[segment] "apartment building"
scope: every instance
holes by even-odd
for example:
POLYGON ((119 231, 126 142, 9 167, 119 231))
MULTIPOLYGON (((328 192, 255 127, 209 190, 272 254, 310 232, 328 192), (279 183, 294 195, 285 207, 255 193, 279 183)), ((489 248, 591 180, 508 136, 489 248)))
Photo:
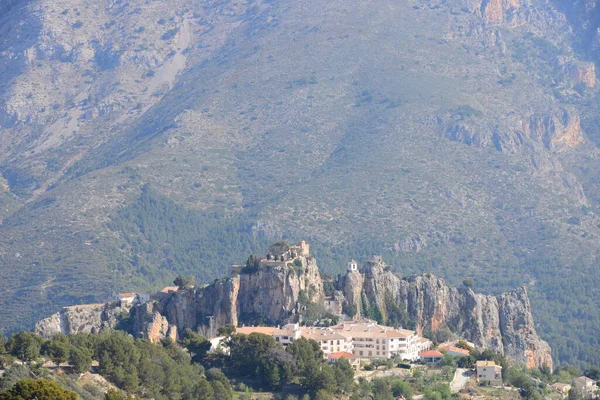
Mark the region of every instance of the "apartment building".
POLYGON ((415 361, 419 359, 419 353, 429 349, 432 343, 428 340, 417 335, 415 331, 395 328, 379 325, 372 321, 366 320, 362 322, 345 322, 328 328, 306 327, 301 327, 297 324, 289 324, 282 327, 237 327, 237 333, 248 334, 255 332, 262 333, 274 337, 275 341, 285 346, 301 337, 316 341, 326 357, 332 353, 345 352, 354 354, 360 358, 372 359, 377 358, 388 359, 398 355, 404 360, 415 361))
POLYGON ((332 353, 343 352, 352 353, 353 347, 353 338, 350 336, 344 335, 327 328, 302 328, 300 332, 300 336, 307 339, 316 341, 319 345, 325 356, 327 356, 332 353))
POLYGON ((330 328, 335 332, 352 339, 353 347, 353 353, 362 358, 382 358, 386 359, 391 358, 397 355, 405 360, 414 361, 419 359, 419 353, 431 347, 431 342, 417 335, 415 331, 400 329, 379 325, 372 321, 364 322, 345 322, 330 328))

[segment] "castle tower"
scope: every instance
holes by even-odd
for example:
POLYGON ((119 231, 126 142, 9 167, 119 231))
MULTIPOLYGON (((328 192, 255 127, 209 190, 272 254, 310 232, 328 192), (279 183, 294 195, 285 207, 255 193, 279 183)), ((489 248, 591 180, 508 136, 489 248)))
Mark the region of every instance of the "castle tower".
POLYGON ((300 254, 304 256, 308 256, 310 253, 310 248, 309 244, 302 240, 300 244, 300 250, 301 248, 300 254))
POLYGON ((357 262, 353 259, 352 260, 348 262, 348 266, 347 268, 348 272, 357 271, 358 271, 358 266, 357 262))

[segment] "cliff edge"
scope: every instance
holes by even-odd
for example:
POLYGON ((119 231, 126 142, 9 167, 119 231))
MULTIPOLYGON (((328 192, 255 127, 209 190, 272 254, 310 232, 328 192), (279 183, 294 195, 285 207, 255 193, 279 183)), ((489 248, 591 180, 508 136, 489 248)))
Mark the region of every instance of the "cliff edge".
POLYGON ((416 331, 421 334, 435 332, 443 327, 475 344, 479 347, 488 348, 504 354, 508 357, 531 368, 545 365, 552 368, 551 349, 547 342, 540 339, 536 332, 527 291, 524 287, 496 296, 478 294, 468 287, 450 288, 444 280, 429 274, 400 279, 379 257, 366 264, 362 271, 350 271, 339 281, 338 286, 343 291, 346 300, 345 309, 354 311, 359 315, 375 318, 386 324, 398 324, 416 331))
MULTIPOLYGON (((271 254, 261 259, 250 257, 246 265, 233 267, 231 276, 215 281, 211 284, 193 288, 183 288, 149 297, 147 301, 139 301, 128 311, 133 334, 156 342, 166 338, 177 339, 188 328, 211 337, 215 337, 218 328, 227 324, 275 325, 296 322, 302 323, 305 315, 322 315, 328 312, 343 314, 344 318, 368 317, 384 324, 416 330, 420 334, 434 334, 441 330, 474 343, 478 347, 491 349, 531 368, 545 366, 552 368, 551 348, 537 334, 526 289, 522 287, 496 296, 474 293, 470 287, 452 288, 444 280, 429 274, 401 278, 379 257, 375 257, 360 269, 355 261, 349 263, 348 272, 331 283, 334 293, 326 297, 325 286, 316 261, 305 248, 293 246, 281 253, 271 254)), ((106 305, 72 306, 37 324, 36 331, 47 337, 60 333, 94 332, 105 326, 116 327, 118 316, 127 310, 106 305)))
POLYGON ((187 327, 213 337, 217 328, 226 324, 281 324, 291 322, 302 322, 302 313, 307 306, 323 308, 324 296, 323 282, 315 259, 306 251, 296 250, 293 245, 291 250, 260 260, 251 259, 245 267, 234 268, 231 276, 218 280, 207 286, 181 290, 162 300, 153 302, 151 306, 147 304, 136 307, 134 328, 135 333, 155 341, 160 340, 168 329, 153 327, 154 323, 164 325, 164 320, 157 317, 148 318, 149 313, 148 308, 152 309, 152 314, 158 312, 180 336, 187 327))

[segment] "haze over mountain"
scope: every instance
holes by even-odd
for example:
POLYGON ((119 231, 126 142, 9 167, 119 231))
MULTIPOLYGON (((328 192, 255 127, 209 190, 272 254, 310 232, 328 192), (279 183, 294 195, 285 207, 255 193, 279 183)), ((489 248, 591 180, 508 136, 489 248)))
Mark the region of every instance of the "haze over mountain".
POLYGON ((522 284, 528 285, 540 334, 552 344, 558 361, 589 363, 600 360, 600 342, 591 334, 600 320, 598 257, 600 246, 599 118, 594 60, 599 60, 598 7, 595 1, 506 0, 220 1, 140 1, 14 0, 0 4, 0 198, 1 328, 27 327, 65 305, 103 300, 113 291, 158 288, 179 273, 194 273, 200 282, 217 278, 251 252, 262 252, 273 238, 309 239, 321 266, 332 274, 343 270, 347 256, 360 259, 380 252, 403 273, 434 272, 455 283, 471 277, 479 289, 495 293, 522 284))

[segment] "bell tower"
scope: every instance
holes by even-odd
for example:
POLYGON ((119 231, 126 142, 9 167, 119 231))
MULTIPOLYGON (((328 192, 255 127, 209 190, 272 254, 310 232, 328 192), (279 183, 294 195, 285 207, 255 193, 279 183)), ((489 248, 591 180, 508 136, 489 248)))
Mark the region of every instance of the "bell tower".
POLYGON ((358 271, 358 266, 357 262, 353 259, 348 262, 347 271, 349 272, 358 271))

